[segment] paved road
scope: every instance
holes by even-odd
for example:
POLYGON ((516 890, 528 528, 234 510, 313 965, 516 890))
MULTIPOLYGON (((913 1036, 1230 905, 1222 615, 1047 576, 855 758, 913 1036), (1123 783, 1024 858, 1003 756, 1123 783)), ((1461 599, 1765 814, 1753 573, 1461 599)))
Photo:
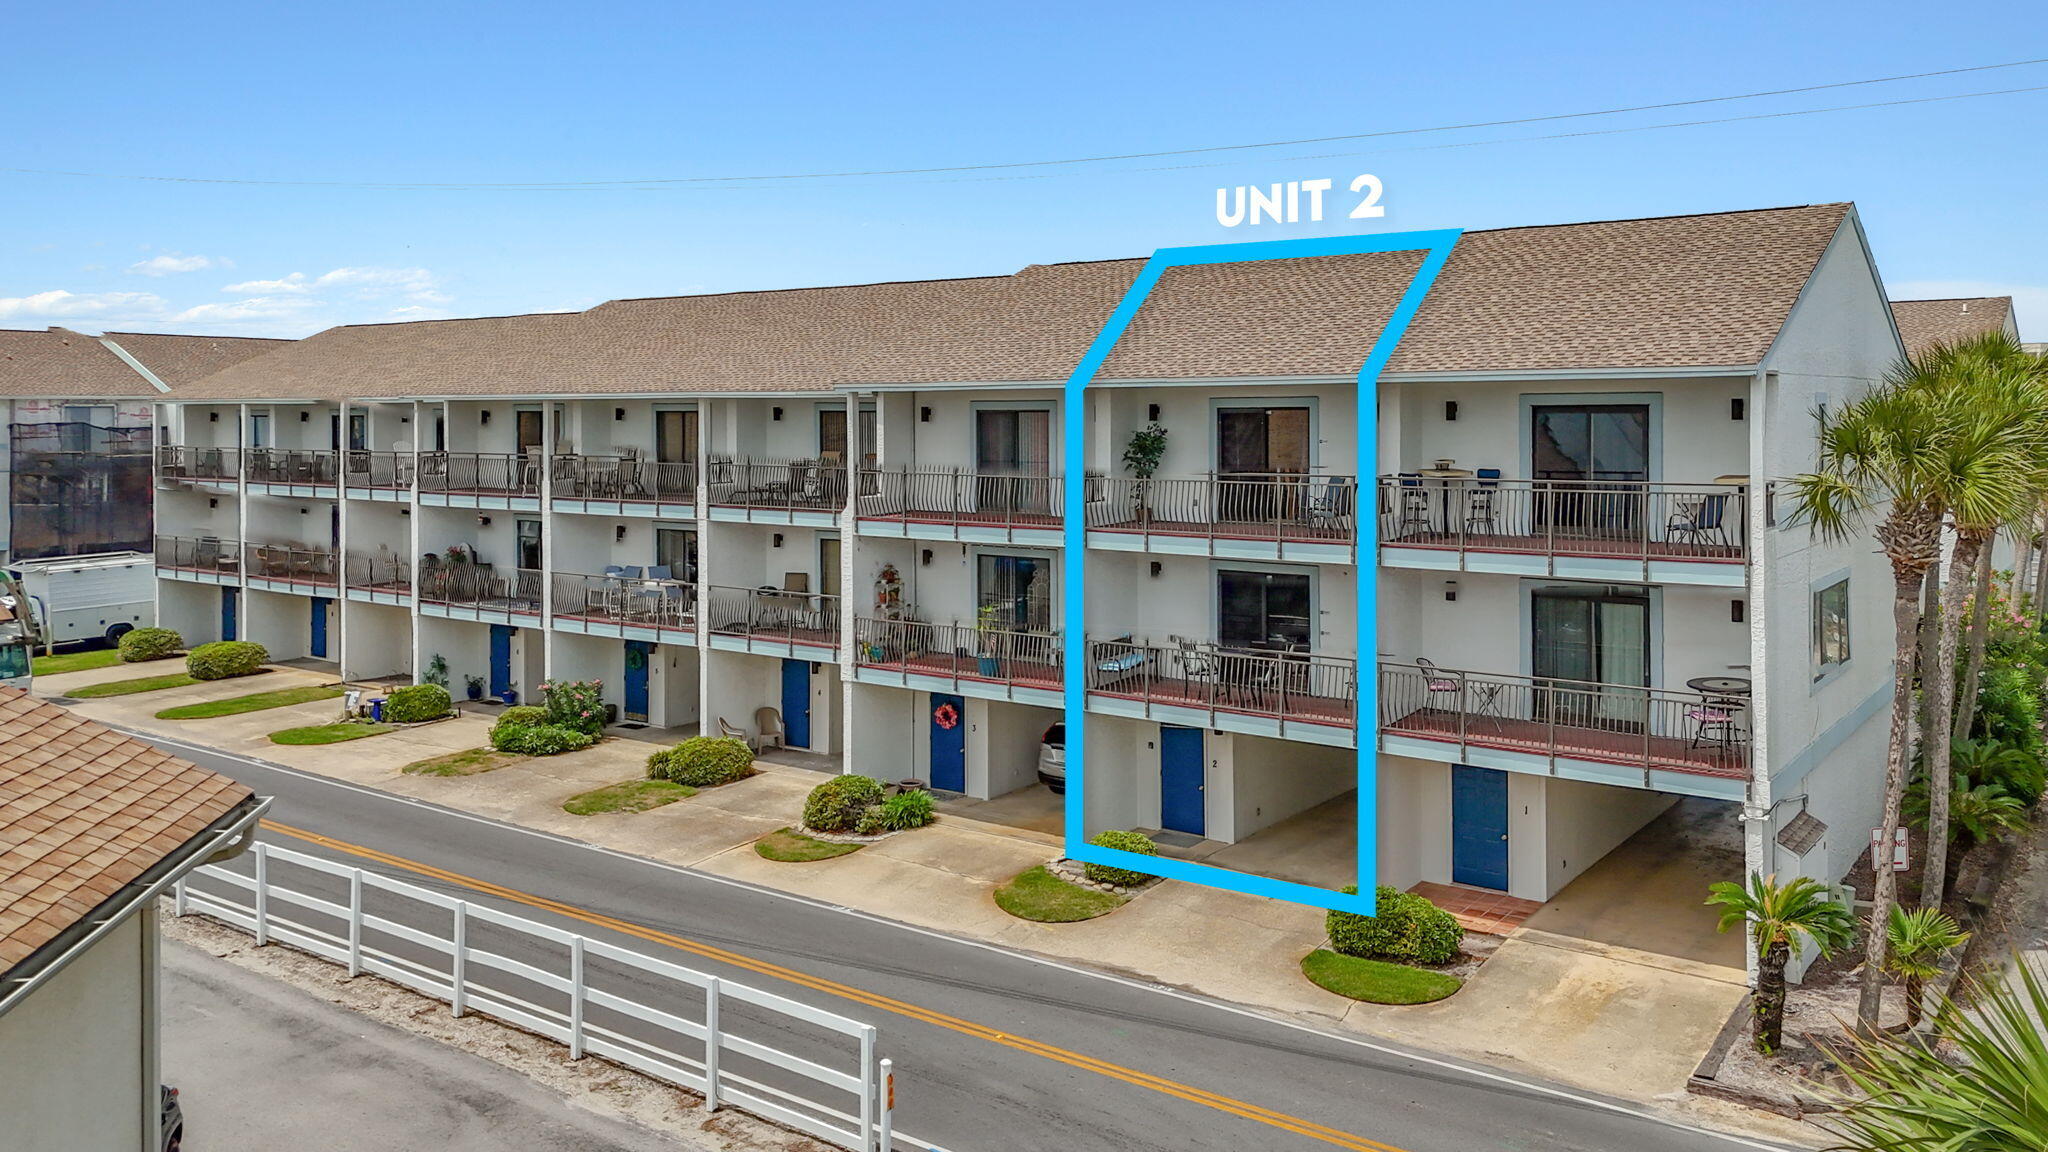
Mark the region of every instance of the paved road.
MULTIPOLYGON (((669 958, 875 1024, 897 1068, 899 1129, 950 1152, 1071 1152, 1075 1149, 1177 1152, 1325 1152, 1332 1147, 1374 1152, 1721 1152, 1774 1146, 1667 1124, 1632 1111, 1604 1108, 1582 1095, 1418 1053, 1359 1043, 1141 985, 1094 975, 772 893, 174 742, 163 746, 275 797, 273 821, 726 950, 919 1007, 915 1013, 879 1008, 679 951, 669 958)), ((663 947, 562 917, 272 832, 265 836, 284 847, 325 855, 659 955, 663 947)))
POLYGON ((616 1149, 620 1152, 689 1152, 690 1147, 641 1127, 565 1106, 560 1095, 517 1072, 373 1020, 259 973, 251 972, 185 944, 167 942, 163 951, 164 1077, 180 1089, 188 1152, 254 1152, 317 1147, 326 1152, 388 1152, 393 1149, 430 1148, 442 1152, 498 1152, 510 1148, 546 1152, 616 1149))

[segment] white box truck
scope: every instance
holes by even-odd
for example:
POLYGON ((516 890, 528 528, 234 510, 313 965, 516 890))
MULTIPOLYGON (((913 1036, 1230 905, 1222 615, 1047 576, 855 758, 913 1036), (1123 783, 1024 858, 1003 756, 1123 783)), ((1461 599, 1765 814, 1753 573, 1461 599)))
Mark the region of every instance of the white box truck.
POLYGON ((112 642, 133 628, 151 626, 155 623, 155 575, 153 558, 141 552, 128 551, 20 561, 7 565, 27 596, 45 651, 54 645, 101 639, 112 642))

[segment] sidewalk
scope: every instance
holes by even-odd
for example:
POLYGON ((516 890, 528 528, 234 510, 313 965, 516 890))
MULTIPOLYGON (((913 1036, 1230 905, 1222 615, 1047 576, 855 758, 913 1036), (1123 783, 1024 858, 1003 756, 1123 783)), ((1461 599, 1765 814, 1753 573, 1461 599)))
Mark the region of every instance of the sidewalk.
MULTIPOLYGON (((328 702, 213 721, 159 721, 152 713, 197 693, 231 696, 253 688, 210 686, 82 702, 77 710, 95 719, 179 738, 606 847, 857 909, 894 920, 1180 988, 1330 1027, 1504 1066, 1591 1090, 1640 1101, 1685 1099, 1688 1112, 1716 1108, 1683 1095, 1683 1084, 1744 989, 1740 967, 1631 949, 1579 931, 1575 920, 1518 928, 1460 993, 1434 1005, 1395 1007, 1357 1003, 1322 990, 1300 976, 1299 958, 1324 943, 1323 914, 1314 909, 1176 882, 1156 884, 1113 915, 1075 924, 1047 925, 1015 919, 995 906, 992 892, 1019 872, 1061 855, 1059 837, 955 816, 831 861, 803 864, 772 863, 752 851, 759 835, 795 823, 818 773, 759 761, 757 776, 641 814, 576 817, 561 811, 562 800, 589 789, 642 776, 648 744, 612 739, 584 752, 532 760, 466 778, 400 775, 409 761, 486 743, 487 721, 472 717, 323 748, 271 746, 262 734, 332 713, 328 702)), ((1771 1131, 1772 1136, 1799 1139, 1798 1128, 1771 1131)))

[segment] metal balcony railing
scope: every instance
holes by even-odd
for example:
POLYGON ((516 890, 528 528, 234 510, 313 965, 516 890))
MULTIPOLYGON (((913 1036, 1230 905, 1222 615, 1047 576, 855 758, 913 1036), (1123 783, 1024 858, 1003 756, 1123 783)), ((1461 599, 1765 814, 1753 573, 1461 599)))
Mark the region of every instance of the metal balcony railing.
POLYGON ((1740 563, 1748 558, 1744 486, 1713 484, 1682 485, 1629 481, 1528 480, 1427 477, 1413 474, 1378 479, 1378 510, 1381 544, 1451 550, 1586 556, 1642 560, 1663 559, 1740 563))
POLYGON ((540 484, 540 456, 531 454, 452 452, 427 452, 419 454, 419 487, 421 491, 456 496, 538 496, 540 484))
POLYGON ((158 472, 162 477, 205 480, 238 480, 240 476, 239 467, 239 451, 234 448, 167 446, 156 448, 158 472))
POLYGON ((331 549, 292 544, 270 544, 244 543, 243 550, 245 570, 250 578, 319 586, 336 586, 338 582, 336 555, 331 549))
POLYGON ((1063 686, 1061 637, 1056 633, 860 617, 855 620, 855 661, 861 665, 953 680, 1004 683, 1058 690, 1063 686))
POLYGON ((706 463, 710 503, 721 506, 776 510, 835 512, 845 507, 847 496, 847 467, 831 460, 738 460, 714 458, 706 463))
POLYGON ((1201 477, 1090 477, 1087 507, 1089 530, 1175 537, 1351 545, 1356 541, 1357 480, 1352 476, 1315 473, 1214 473, 1201 477))
POLYGON ((411 562, 403 557, 383 554, 374 556, 348 555, 345 559, 345 579, 348 587, 403 594, 412 592, 411 562))
POLYGON ((1058 527, 1062 518, 1061 478, 1057 475, 985 472, 959 469, 863 469, 857 511, 860 518, 891 521, 1004 527, 1058 527))
POLYGON ((310 449, 255 448, 248 451, 247 481, 258 483, 320 485, 333 485, 336 481, 339 454, 330 450, 310 449))
POLYGON ((555 618, 573 618, 593 622, 686 630, 694 626, 698 595, 696 585, 684 581, 628 575, 596 575, 557 573, 553 575, 553 611, 555 618))
POLYGON ((1444 669, 1426 665, 1385 662, 1379 665, 1379 728, 1384 733, 1481 748, 1512 751, 1706 775, 1739 778, 1749 775, 1747 695, 1672 692, 1644 687, 1444 669))
POLYGON ((656 462, 628 456, 597 456, 565 454, 552 457, 552 495, 556 499, 690 503, 695 499, 698 465, 694 462, 656 462))
POLYGON ((1350 728, 1355 724, 1357 662, 1350 658, 1307 653, 1240 649, 1195 640, 1178 640, 1166 645, 1133 642, 1130 638, 1090 639, 1087 675, 1089 692, 1219 714, 1248 715, 1350 728))
POLYGON ((543 573, 536 569, 498 569, 492 564, 473 561, 451 562, 436 555, 423 560, 417 572, 417 596, 421 601, 456 607, 491 610, 536 616, 541 611, 543 573))
POLYGON ((242 551, 240 542, 232 539, 159 535, 154 539, 155 567, 234 576, 240 571, 242 551))
POLYGON ((706 585, 702 593, 711 633, 838 647, 840 598, 835 595, 775 589, 706 585))
POLYGON ((415 455, 410 452, 393 452, 356 449, 346 452, 344 459, 344 483, 349 488, 411 489, 415 472, 415 455))

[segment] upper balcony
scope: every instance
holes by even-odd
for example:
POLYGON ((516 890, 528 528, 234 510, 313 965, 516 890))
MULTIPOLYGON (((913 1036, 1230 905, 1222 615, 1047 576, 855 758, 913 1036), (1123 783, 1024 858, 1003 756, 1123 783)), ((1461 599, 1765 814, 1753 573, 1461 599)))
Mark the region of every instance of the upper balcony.
POLYGON ((706 466, 710 519, 822 527, 834 527, 847 501, 848 470, 842 461, 829 454, 816 459, 768 459, 710 457, 706 466))
POLYGON ((234 448, 196 447, 161 445, 156 448, 157 471, 160 477, 167 481, 183 481, 210 484, 235 484, 240 482, 240 451, 234 448))
POLYGON ((1056 475, 981 471, 956 468, 863 469, 856 509, 863 535, 997 543, 1019 543, 1054 548, 1062 543, 1062 478, 1056 475))
POLYGON ((1120 638, 1090 640, 1087 676, 1091 711, 1150 719, 1170 724, 1210 728, 1344 746, 1356 744, 1357 663, 1354 659, 1295 651, 1237 649, 1180 637, 1160 645, 1120 638))
POLYGON ((1382 662, 1379 667, 1379 744, 1382 751, 1433 760, 1725 799, 1743 798, 1749 774, 1748 680, 1709 675, 1685 693, 1635 686, 1445 669, 1431 665, 1382 662))
POLYGON ((533 453, 425 452, 418 455, 418 483, 420 503, 427 505, 538 511, 541 480, 540 455, 533 453))
POLYGON ((411 451, 375 451, 364 449, 352 449, 343 456, 343 485, 351 498, 399 502, 410 501, 419 459, 411 451))
POLYGON ((253 448, 246 452, 246 483, 251 491, 298 497, 334 497, 336 493, 339 452, 322 449, 253 448))
POLYGON ((855 620, 855 680, 1059 708, 1063 700, 1061 636, 1055 632, 931 623, 913 620, 860 617, 855 620))
POLYGON ((1521 480, 1436 470, 1382 477, 1377 481, 1381 563, 1390 567, 1737 587, 1745 585, 1747 558, 1746 477, 1724 477, 1709 484, 1668 484, 1637 481, 1521 480))
POLYGON ((573 454, 556 455, 551 466, 551 496, 555 510, 612 515, 660 515, 694 519, 696 513, 697 463, 651 461, 636 453, 598 456, 573 454))
POLYGON ((1357 546, 1357 481, 1353 476, 1317 473, 1214 473, 1199 477, 1089 477, 1087 498, 1088 544, 1093 548, 1185 554, 1240 559, 1352 563, 1357 546))

